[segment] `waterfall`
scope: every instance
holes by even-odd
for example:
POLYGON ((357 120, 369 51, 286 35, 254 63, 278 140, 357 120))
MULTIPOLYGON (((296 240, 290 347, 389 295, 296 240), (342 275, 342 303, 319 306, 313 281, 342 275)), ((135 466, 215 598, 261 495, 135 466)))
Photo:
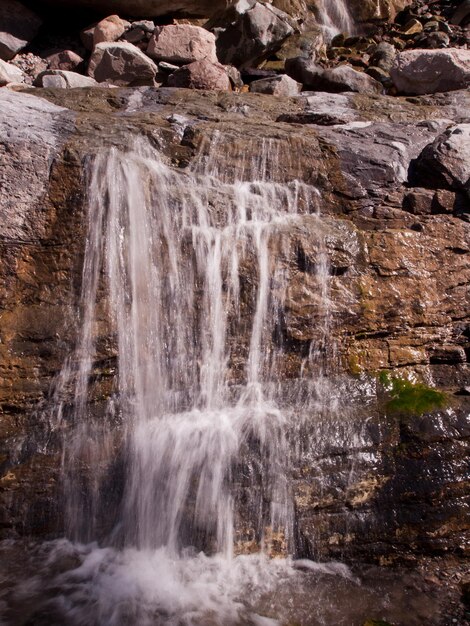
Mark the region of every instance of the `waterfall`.
POLYGON ((336 34, 341 33, 353 34, 355 30, 354 21, 348 6, 347 0, 319 0, 317 8, 318 12, 318 20, 322 28, 327 39, 331 40, 336 34))
MULTIPOLYGON (((147 624, 202 624, 209 614, 213 624, 277 624, 246 612, 246 593, 252 606, 281 581, 298 581, 289 556, 295 554, 295 530, 291 478, 292 454, 300 455, 305 435, 299 430, 314 410, 327 416, 328 437, 318 434, 318 449, 332 441, 347 441, 345 419, 331 420, 335 402, 325 378, 335 356, 330 334, 333 311, 330 288, 332 274, 328 249, 338 236, 320 214, 320 196, 315 187, 288 177, 289 159, 295 159, 295 147, 276 139, 252 140, 249 150, 241 151, 230 134, 217 134, 204 141, 190 168, 172 167, 148 139, 141 138, 127 149, 105 148, 88 161, 88 229, 82 276, 79 336, 75 353, 68 359, 58 380, 56 425, 64 431, 63 471, 67 526, 82 565, 53 583, 66 590, 78 585, 70 604, 61 599, 69 624, 120 625, 124 623, 147 624), (310 321, 310 348, 299 358, 297 380, 306 384, 301 388, 284 371, 287 302, 296 307, 289 280, 297 273, 308 271, 308 281, 316 295, 304 313, 310 321), (93 385, 97 343, 111 342, 107 349, 116 354, 116 385, 99 410, 93 403, 93 385), (315 248, 315 260, 306 260, 301 240, 315 248), (109 525, 103 535, 103 518, 109 525)), ((61 545, 55 550, 67 552, 72 544, 61 545)), ((338 566, 332 573, 349 574, 338 566)))
MULTIPOLYGON (((167 166, 144 139, 127 152, 112 148, 96 155, 89 165, 89 223, 82 281, 82 328, 75 361, 79 363, 75 383, 73 428, 65 447, 69 532, 77 540, 92 540, 102 492, 99 470, 117 435, 111 421, 91 419, 86 402, 93 366, 93 333, 98 321, 97 302, 100 278, 103 274, 118 351, 118 391, 106 412, 115 417, 116 401, 124 440, 127 472, 119 524, 120 541, 141 548, 165 547, 176 555, 188 544, 231 556, 236 542, 234 516, 239 515, 236 489, 238 460, 245 448, 257 457, 251 468, 253 484, 245 485, 245 507, 253 514, 250 540, 265 548, 273 537, 281 537, 287 551, 292 544, 292 505, 288 487, 289 452, 286 439, 286 417, 274 398, 277 385, 283 380, 277 364, 283 347, 272 342, 279 325, 286 287, 286 270, 275 258, 285 243, 284 233, 306 213, 320 222, 317 189, 299 182, 278 183, 282 146, 274 140, 259 142, 257 163, 239 163, 234 171, 224 172, 222 155, 228 144, 215 136, 206 154, 202 152, 191 172, 179 172, 167 166), (93 465, 93 487, 76 483, 84 454, 93 465), (248 266, 254 285, 241 284, 241 266, 248 266), (244 366, 237 385, 233 385, 234 367, 244 357, 244 366), (233 336, 233 326, 248 327, 245 336, 233 336), (93 450, 104 459, 92 458, 93 450)), ((321 253, 317 279, 325 306, 328 269, 321 253)), ((320 315, 327 324, 326 310, 320 315)))

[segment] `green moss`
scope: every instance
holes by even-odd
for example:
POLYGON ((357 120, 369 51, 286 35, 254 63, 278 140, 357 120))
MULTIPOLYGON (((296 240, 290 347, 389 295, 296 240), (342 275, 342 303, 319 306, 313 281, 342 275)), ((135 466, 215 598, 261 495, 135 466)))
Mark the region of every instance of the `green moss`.
POLYGON ((394 626, 391 624, 383 620, 368 620, 364 622, 363 626, 394 626))
POLYGON ((445 393, 432 388, 422 383, 415 383, 405 379, 391 376, 388 372, 383 371, 379 373, 378 378, 385 389, 390 398, 386 404, 386 410, 391 413, 399 413, 403 415, 414 416, 419 416, 445 407, 448 403, 448 397, 445 393))

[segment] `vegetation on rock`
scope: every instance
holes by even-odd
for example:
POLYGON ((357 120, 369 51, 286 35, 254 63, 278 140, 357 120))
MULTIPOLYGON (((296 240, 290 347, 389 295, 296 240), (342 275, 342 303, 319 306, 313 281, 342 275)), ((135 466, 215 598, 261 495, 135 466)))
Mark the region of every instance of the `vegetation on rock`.
POLYGON ((387 371, 381 371, 378 377, 385 390, 390 398, 387 402, 385 407, 387 412, 411 416, 419 416, 445 407, 448 403, 448 397, 446 393, 437 390, 422 383, 412 381, 396 376, 391 376, 387 371))

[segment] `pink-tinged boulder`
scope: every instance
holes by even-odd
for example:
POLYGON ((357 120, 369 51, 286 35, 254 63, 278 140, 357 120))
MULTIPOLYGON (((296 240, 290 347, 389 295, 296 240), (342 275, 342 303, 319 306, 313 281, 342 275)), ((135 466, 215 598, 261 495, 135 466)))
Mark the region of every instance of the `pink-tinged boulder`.
POLYGON ((219 90, 224 91, 231 90, 231 83, 224 66, 218 63, 213 63, 207 59, 203 59, 189 64, 182 67, 169 76, 168 81, 168 86, 204 90, 219 90))
POLYGON ((54 70, 73 71, 84 62, 83 58, 72 50, 59 50, 55 51, 52 51, 43 58, 47 61, 49 69, 54 70))
POLYGON ((24 83, 24 75, 21 69, 0 59, 0 87, 7 85, 11 83, 24 83))
POLYGON ((250 92, 269 94, 279 96, 291 97, 299 94, 302 88, 302 84, 285 75, 270 77, 254 81, 250 85, 250 92))
POLYGON ((147 48, 147 54, 151 57, 159 61, 164 61, 172 63, 181 63, 186 64, 205 59, 213 63, 217 63, 215 35, 201 27, 185 24, 173 25, 157 26, 147 48))
POLYGON ((95 47, 98 43, 107 42, 113 42, 118 40, 126 31, 130 25, 128 21, 123 20, 117 15, 110 15, 96 24, 93 30, 93 44, 95 47))
POLYGON ((96 45, 89 62, 88 74, 98 82, 107 82, 119 86, 152 86, 158 70, 157 65, 135 46, 126 42, 104 42, 96 45))
POLYGON ((33 40, 42 24, 42 20, 32 11, 16 0, 0 0, 0 58, 8 61, 33 40))
POLYGON ((391 70, 391 77, 398 92, 407 95, 420 95, 451 91, 465 88, 470 85, 470 50, 453 48, 448 49, 426 50, 419 49, 406 51, 398 54, 391 70))

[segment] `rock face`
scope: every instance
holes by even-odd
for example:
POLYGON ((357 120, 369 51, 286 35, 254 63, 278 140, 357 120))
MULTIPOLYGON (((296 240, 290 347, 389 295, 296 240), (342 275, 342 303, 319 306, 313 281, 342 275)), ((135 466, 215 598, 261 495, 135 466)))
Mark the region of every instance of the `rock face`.
MULTIPOLYGON (((60 465, 60 448, 50 415, 52 381, 76 341, 78 300, 86 228, 83 180, 86 157, 104 147, 128 145, 138 135, 152 137, 171 166, 184 170, 209 147, 208 137, 218 133, 217 155, 225 172, 240 166, 241 154, 248 163, 259 159, 260 138, 279 147, 283 165, 276 174, 281 182, 302 181, 317 188, 329 260, 329 297, 333 305, 329 340, 335 344, 334 357, 324 359, 332 391, 349 402, 336 420, 334 405, 319 413, 300 404, 297 440, 303 444, 291 478, 295 502, 297 555, 319 558, 356 558, 385 562, 450 551, 464 554, 469 529, 465 463, 470 433, 468 387, 470 343, 469 303, 470 255, 466 190, 469 92, 465 91, 413 100, 352 94, 317 94, 285 99, 259 94, 234 94, 146 88, 135 90, 35 90, 40 97, 1 90, 0 146, 3 167, 0 173, 1 282, 0 373, 1 536, 59 533, 57 472, 60 465), (413 375, 447 392, 450 405, 422 413, 389 408, 384 384, 375 376, 380 369, 392 376, 413 375), (441 174, 421 178, 419 164, 441 174)), ((278 249, 287 281, 280 336, 286 397, 299 387, 311 341, 319 340, 312 318, 318 315, 318 267, 321 257, 319 222, 310 206, 299 225, 279 230, 278 249)), ((105 399, 113 395, 116 351, 107 316, 104 292, 100 298, 91 410, 99 416, 105 399)), ((240 269, 247 310, 254 305, 250 293, 257 284, 257 267, 249 263, 240 269)), ((241 382, 245 335, 233 337, 232 383, 241 382)), ((224 200, 214 189, 209 200, 217 211, 226 211, 224 200)), ((247 536, 242 519, 239 531, 240 551, 247 536)))
POLYGON ((169 14, 177 14, 190 15, 198 17, 207 17, 213 15, 216 11, 224 10, 227 6, 227 2, 218 0, 177 0, 173 1, 165 0, 42 0, 42 4, 65 8, 69 7, 90 9, 105 14, 116 13, 123 15, 137 17, 154 17, 169 14))
POLYGON ((400 53, 397 57, 391 71, 391 77, 398 92, 411 95, 418 95, 462 89, 470 85, 470 51, 462 49, 449 49, 447 50, 413 50, 400 53))
POLYGON ((169 25, 156 28, 154 34, 150 40, 147 52, 149 56, 158 61, 166 61, 172 63, 186 64, 205 59, 213 63, 217 62, 215 39, 213 34, 202 28, 190 25, 169 25))
POLYGON ((143 53, 135 45, 125 42, 117 43, 101 43, 96 45, 90 59, 88 71, 89 75, 98 82, 108 82, 112 84, 123 86, 130 85, 153 85, 154 79, 158 70, 157 66, 143 53))
POLYGON ((42 23, 41 19, 33 12, 17 0, 3 0, 0 6, 0 59, 10 60, 34 38, 38 31, 42 23))

